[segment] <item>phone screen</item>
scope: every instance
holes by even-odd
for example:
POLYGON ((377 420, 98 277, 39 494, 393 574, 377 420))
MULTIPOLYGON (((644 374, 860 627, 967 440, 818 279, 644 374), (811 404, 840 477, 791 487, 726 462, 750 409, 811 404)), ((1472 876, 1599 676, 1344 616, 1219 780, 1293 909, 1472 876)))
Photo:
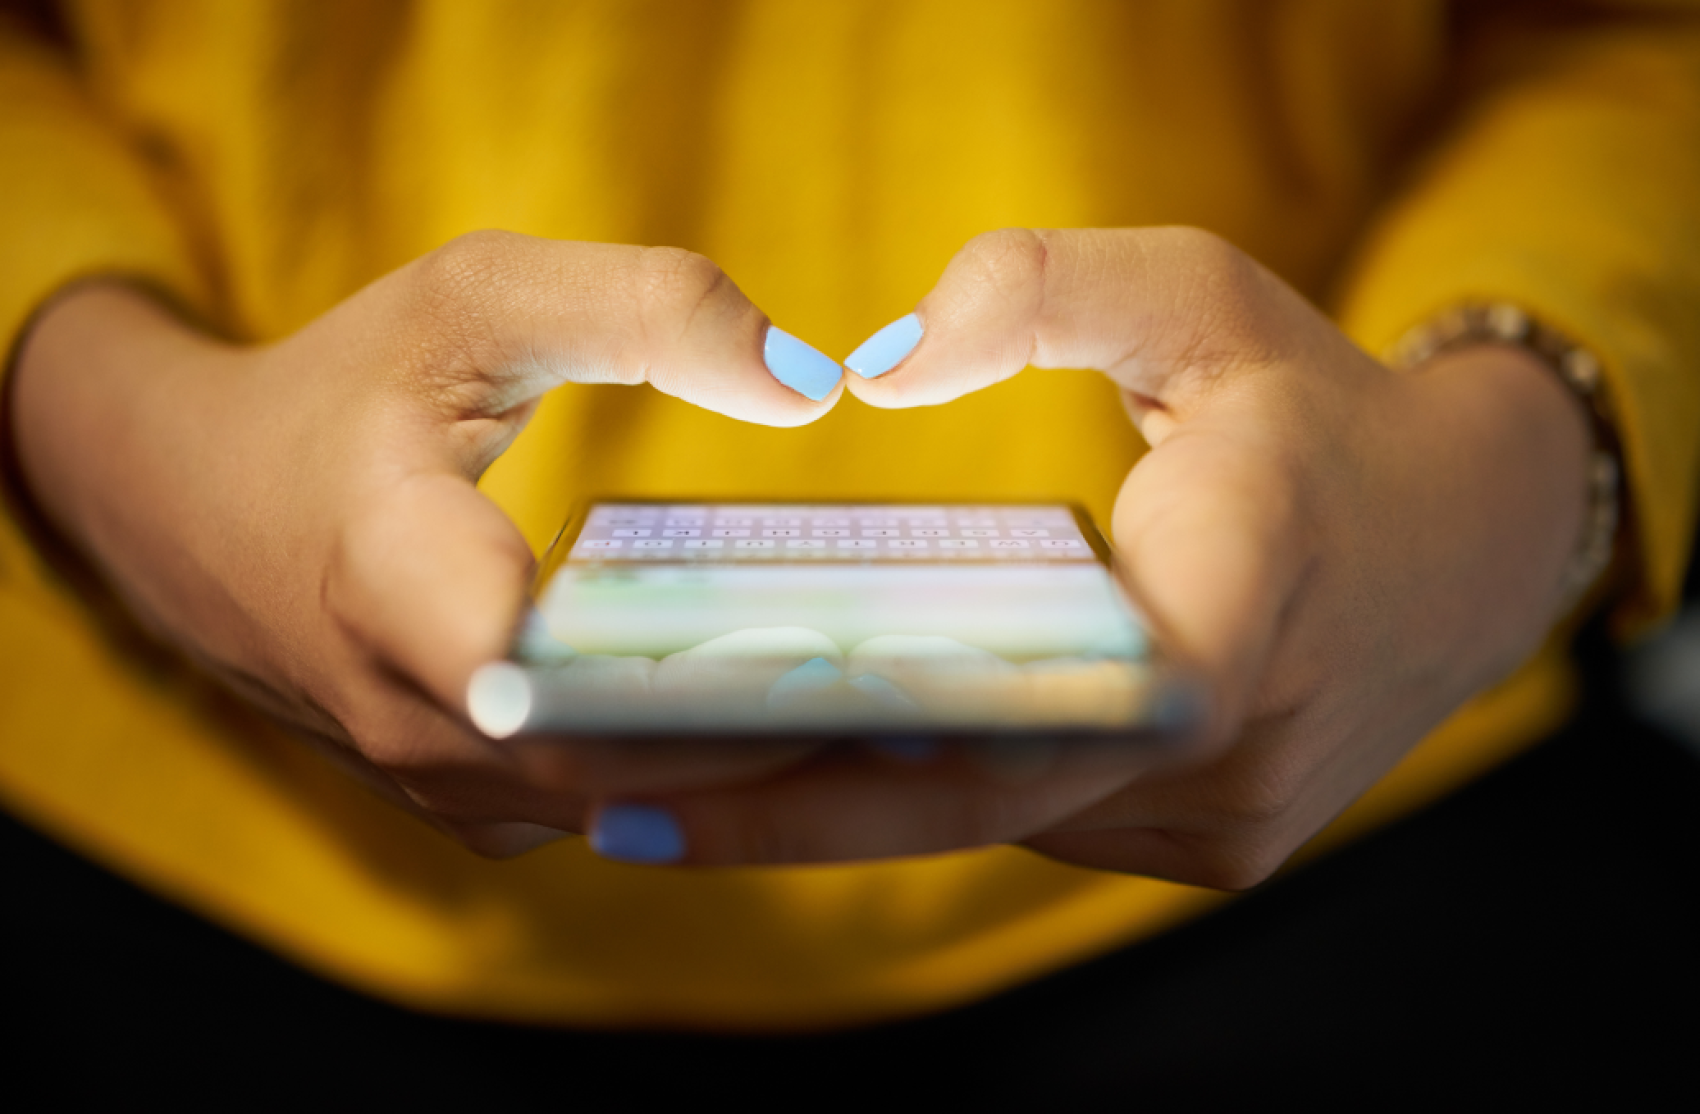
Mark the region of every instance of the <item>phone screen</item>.
POLYGON ((542 564, 532 612, 516 641, 510 667, 484 679, 485 729, 499 735, 519 730, 645 734, 1118 733, 1152 728, 1167 672, 1141 617, 1113 573, 1108 548, 1083 512, 1066 505, 756 504, 596 502, 570 521, 542 564))

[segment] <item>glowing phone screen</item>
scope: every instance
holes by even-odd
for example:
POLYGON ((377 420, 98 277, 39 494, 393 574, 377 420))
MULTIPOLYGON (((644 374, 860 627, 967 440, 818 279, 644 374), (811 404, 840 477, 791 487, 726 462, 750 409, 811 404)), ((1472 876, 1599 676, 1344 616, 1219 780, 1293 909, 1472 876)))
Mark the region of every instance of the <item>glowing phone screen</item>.
POLYGON ((1109 570, 1107 547, 1078 513, 1063 505, 758 504, 666 504, 603 502, 588 506, 575 533, 565 532, 546 561, 534 612, 516 644, 514 662, 529 672, 525 730, 727 733, 806 731, 855 734, 923 730, 950 732, 1126 731, 1149 723, 1157 676, 1146 628, 1109 570))

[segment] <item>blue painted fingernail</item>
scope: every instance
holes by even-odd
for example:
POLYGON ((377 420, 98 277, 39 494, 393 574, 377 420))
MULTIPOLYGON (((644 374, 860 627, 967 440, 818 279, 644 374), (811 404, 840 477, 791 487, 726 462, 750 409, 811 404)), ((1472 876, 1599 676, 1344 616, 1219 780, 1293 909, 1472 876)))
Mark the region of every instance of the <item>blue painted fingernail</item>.
POLYGON ((820 401, 828 395, 842 376, 841 366, 822 353, 775 326, 769 325, 764 344, 764 362, 778 381, 813 401, 820 401))
POLYGON ((917 315, 911 313, 889 324, 871 336, 846 359, 845 366, 863 378, 873 379, 889 371, 910 354, 923 335, 923 326, 917 315))
POLYGON ((667 864, 679 861, 684 856, 685 840, 677 820, 666 810, 655 806, 626 804, 609 806, 599 812, 589 837, 592 850, 605 858, 636 864, 667 864))
POLYGON ((777 679, 770 688, 766 703, 771 708, 779 708, 832 686, 841 679, 842 673, 838 667, 823 657, 815 657, 791 670, 777 679))

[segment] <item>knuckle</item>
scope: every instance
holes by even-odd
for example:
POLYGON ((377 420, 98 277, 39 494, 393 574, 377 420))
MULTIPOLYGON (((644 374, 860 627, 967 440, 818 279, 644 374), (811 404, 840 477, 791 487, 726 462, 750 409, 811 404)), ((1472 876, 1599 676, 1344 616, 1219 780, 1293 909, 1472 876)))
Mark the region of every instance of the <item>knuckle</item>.
POLYGON ((410 332, 414 338, 415 362, 427 370, 462 370, 461 365, 479 366, 486 362, 483 353, 495 340, 494 324, 502 299, 511 296, 520 262, 520 245, 529 239, 519 234, 497 230, 482 230, 463 234, 419 258, 414 265, 408 303, 412 316, 410 332))
POLYGON ((1176 261, 1204 274, 1221 276, 1228 281, 1243 279, 1255 272, 1255 265, 1246 253, 1220 234, 1204 229, 1188 226, 1179 226, 1160 230, 1159 235, 1165 249, 1176 261))
POLYGON ((516 243, 522 239, 518 234, 496 230, 481 230, 461 235, 421 257, 416 270, 416 293, 425 308, 461 308, 482 303, 511 267, 516 243))
POLYGON ((1024 228, 1008 228, 980 234, 970 241, 958 254, 957 263, 994 289, 1006 293, 1026 289, 1039 290, 1043 287, 1048 255, 1046 244, 1041 236, 1033 230, 1024 228))
POLYGON ((412 732, 396 730, 385 725, 357 723, 350 725, 356 748, 373 766, 406 787, 410 796, 423 807, 435 810, 436 804, 421 797, 431 796, 427 776, 432 766, 428 749, 421 745, 418 735, 412 732))
POLYGON ((1217 815, 1233 830, 1256 834, 1276 829, 1288 815, 1293 805, 1294 796, 1284 779, 1263 770, 1255 774, 1236 779, 1222 790, 1217 801, 1217 815))
POLYGON ((683 332, 697 312, 703 308, 736 296, 737 289, 723 269, 705 256, 683 249, 667 247, 644 248, 635 269, 638 303, 652 320, 670 322, 672 333, 683 332))
POLYGON ((1251 256, 1219 234, 1200 228, 1181 226, 1154 231, 1154 243, 1166 259, 1169 270, 1180 277, 1194 307, 1207 307, 1208 332, 1218 337, 1242 338, 1256 335, 1263 327, 1269 293, 1265 272, 1251 256))
POLYGON ((518 234, 494 229, 486 229, 466 233, 454 238, 423 257, 423 275, 428 285, 457 293, 478 288, 501 271, 512 254, 516 242, 522 239, 518 234))

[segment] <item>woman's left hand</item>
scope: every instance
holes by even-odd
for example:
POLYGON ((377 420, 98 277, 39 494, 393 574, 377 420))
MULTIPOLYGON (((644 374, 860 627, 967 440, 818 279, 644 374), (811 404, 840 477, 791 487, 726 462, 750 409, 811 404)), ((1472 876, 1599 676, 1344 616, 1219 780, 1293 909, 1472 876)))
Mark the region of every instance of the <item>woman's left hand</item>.
POLYGON ((674 826, 678 861, 695 864, 798 863, 902 856, 1013 842, 1073 863, 1234 890, 1262 881, 1467 698, 1506 675, 1533 651, 1554 621, 1563 570, 1582 529, 1588 435, 1584 410, 1547 367, 1517 348, 1477 347, 1438 358, 1413 375, 1390 370, 1369 357, 1284 282, 1214 235, 1187 229, 992 232, 969 243, 916 311, 923 339, 881 375, 848 380, 859 398, 881 408, 940 404, 1033 367, 1097 367, 1114 380, 1151 450, 1133 469, 1117 500, 1112 533, 1145 603, 1209 691, 1208 725, 1166 762, 1147 748, 1071 748, 992 755, 962 747, 924 763, 830 754, 753 785, 640 801, 602 802, 592 832, 604 854, 643 859, 642 847, 624 847, 621 830, 674 826))

